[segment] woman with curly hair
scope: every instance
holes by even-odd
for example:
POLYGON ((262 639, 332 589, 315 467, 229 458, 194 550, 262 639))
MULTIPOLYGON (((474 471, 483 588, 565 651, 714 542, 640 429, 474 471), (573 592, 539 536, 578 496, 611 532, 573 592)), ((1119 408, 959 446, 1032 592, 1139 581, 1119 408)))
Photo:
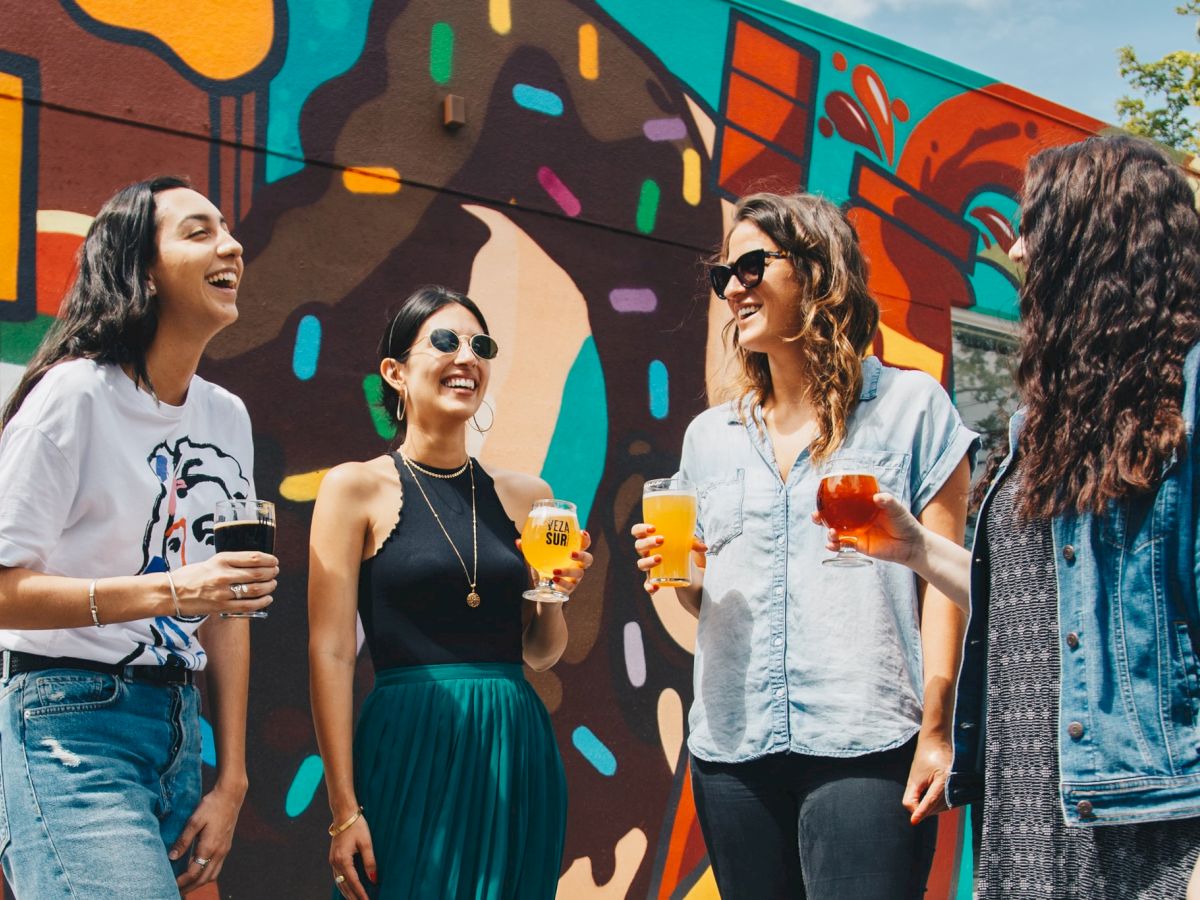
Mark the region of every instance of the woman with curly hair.
MULTIPOLYGON (((731 401, 702 413, 687 429, 680 474, 698 487, 698 554, 691 587, 676 589, 681 603, 699 618, 688 738, 696 804, 718 887, 727 897, 918 898, 924 891, 951 754, 951 695, 963 625, 961 610, 898 565, 828 568, 821 532, 810 525, 823 466, 844 464, 873 474, 930 528, 952 540, 962 540, 975 434, 965 428, 943 388, 926 374, 888 368, 869 355, 878 324, 879 307, 867 290, 867 268, 855 231, 837 206, 813 195, 755 194, 739 202, 721 257, 729 262, 710 267, 713 288, 733 315, 729 326, 740 374, 731 401)), ((647 523, 632 528, 643 572, 658 564, 661 539, 647 523)))
POLYGON ((947 793, 953 805, 984 797, 978 897, 1192 897, 1200 895, 1200 878, 1194 872, 1200 849, 1200 587, 1200 446, 1195 437, 1200 411, 1200 223, 1192 190, 1180 171, 1153 144, 1123 136, 1099 138, 1041 152, 1031 160, 1027 173, 1020 240, 1011 254, 1028 268, 1020 299, 1023 327, 1017 380, 1023 404, 1010 425, 1010 453, 998 466, 983 501, 973 553, 930 534, 885 493, 875 496, 883 514, 870 537, 869 553, 904 563, 972 609, 957 695, 954 768, 947 793))

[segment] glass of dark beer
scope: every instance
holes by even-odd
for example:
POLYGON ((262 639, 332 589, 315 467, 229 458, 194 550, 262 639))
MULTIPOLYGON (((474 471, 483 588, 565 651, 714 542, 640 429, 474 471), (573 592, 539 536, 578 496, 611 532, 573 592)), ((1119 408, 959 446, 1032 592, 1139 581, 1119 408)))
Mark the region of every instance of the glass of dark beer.
MULTIPOLYGON (((259 551, 273 555, 276 529, 274 504, 270 501, 247 499, 230 498, 217 501, 215 512, 214 539, 216 552, 237 551, 259 551)), ((257 611, 221 613, 222 618, 240 617, 253 618, 266 618, 268 613, 264 610, 257 611)))
POLYGON ((839 547, 835 556, 822 560, 825 565, 851 567, 873 565, 872 561, 858 551, 857 546, 879 512, 872 497, 880 490, 874 474, 837 467, 826 470, 821 480, 817 496, 817 511, 822 521, 836 532, 839 547))

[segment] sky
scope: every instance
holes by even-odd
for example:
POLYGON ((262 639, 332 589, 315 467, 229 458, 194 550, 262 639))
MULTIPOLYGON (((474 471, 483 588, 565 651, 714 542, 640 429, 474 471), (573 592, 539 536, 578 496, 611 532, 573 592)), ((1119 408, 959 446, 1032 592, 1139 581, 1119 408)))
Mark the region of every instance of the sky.
POLYGON ((1107 122, 1116 122, 1115 99, 1132 91, 1117 72, 1116 48, 1129 43, 1141 60, 1155 60, 1174 50, 1200 51, 1195 18, 1173 12, 1181 0, 802 0, 802 5, 1021 88, 1107 122))

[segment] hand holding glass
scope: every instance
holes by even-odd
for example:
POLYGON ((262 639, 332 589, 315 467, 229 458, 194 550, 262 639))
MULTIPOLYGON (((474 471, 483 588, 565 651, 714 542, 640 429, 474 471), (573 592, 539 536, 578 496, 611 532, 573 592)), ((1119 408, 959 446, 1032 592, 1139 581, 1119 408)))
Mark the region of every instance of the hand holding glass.
POLYGON ((582 538, 577 519, 575 503, 554 499, 542 499, 534 503, 521 534, 522 551, 529 566, 538 573, 538 584, 523 594, 526 599, 542 602, 563 602, 569 599, 569 594, 558 589, 553 581, 554 569, 574 568, 578 565, 571 555, 581 549, 582 538))
POLYGON ((880 512, 874 502, 874 496, 879 490, 876 478, 868 473, 836 470, 822 477, 817 496, 817 511, 823 522, 837 533, 839 548, 835 556, 821 561, 826 565, 849 567, 873 565, 872 561, 857 550, 857 544, 880 512))
MULTIPOLYGON (((273 555, 276 529, 274 504, 270 501, 230 498, 217 501, 215 512, 214 537, 216 553, 231 551, 258 551, 273 555)), ((244 612, 219 613, 221 618, 265 618, 268 614, 264 609, 244 612)))
POLYGON ((666 478, 647 481, 643 489, 643 518, 664 541, 656 552, 663 561, 649 571, 649 579, 652 584, 662 587, 685 587, 691 585, 690 556, 695 534, 697 511, 697 500, 695 488, 690 482, 680 478, 666 478))

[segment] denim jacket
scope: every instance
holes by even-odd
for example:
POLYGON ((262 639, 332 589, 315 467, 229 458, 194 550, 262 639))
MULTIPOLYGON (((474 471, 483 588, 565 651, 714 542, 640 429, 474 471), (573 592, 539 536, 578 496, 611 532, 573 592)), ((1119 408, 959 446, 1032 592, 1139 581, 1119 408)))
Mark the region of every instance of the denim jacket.
MULTIPOLYGON (((1185 394, 1182 412, 1187 426, 1188 448, 1165 468, 1163 481, 1153 493, 1112 503, 1103 515, 1064 515, 1052 519, 1061 659, 1058 722, 1061 801, 1068 824, 1090 826, 1200 816, 1200 667, 1196 658, 1200 626, 1197 586, 1200 560, 1197 526, 1200 515, 1200 443, 1196 439, 1200 345, 1191 350, 1184 364, 1185 394)), ((955 715, 955 753, 953 771, 947 785, 947 800, 954 806, 979 798, 982 794, 989 570, 985 517, 993 492, 1011 462, 1024 415, 1019 411, 1010 424, 1010 451, 983 504, 972 557, 970 618, 959 677, 955 715)))
MULTIPOLYGON (((705 412, 690 424, 682 453, 681 474, 698 486, 698 531, 708 546, 694 664, 694 701, 689 714, 689 747, 695 757, 734 764, 781 751, 846 758, 902 745, 920 728, 923 703, 922 659, 915 576, 901 565, 880 562, 854 570, 826 566, 825 529, 812 522, 819 476, 803 451, 783 482, 757 407, 726 403, 705 412)), ((834 455, 875 474, 882 487, 920 513, 976 443, 976 435, 964 426, 944 389, 926 374, 884 367, 874 356, 864 360, 862 394, 848 420, 846 439, 834 455)))

